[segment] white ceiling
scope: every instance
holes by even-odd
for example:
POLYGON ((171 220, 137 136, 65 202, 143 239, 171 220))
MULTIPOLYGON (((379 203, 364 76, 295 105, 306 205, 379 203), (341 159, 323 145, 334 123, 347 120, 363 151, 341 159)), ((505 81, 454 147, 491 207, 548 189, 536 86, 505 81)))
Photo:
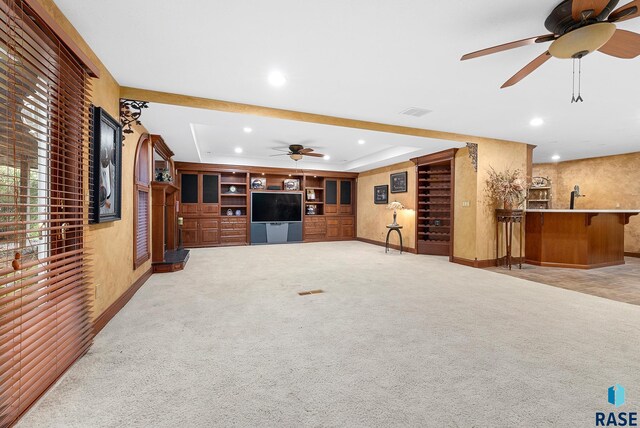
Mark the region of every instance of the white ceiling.
POLYGON ((145 127, 153 132, 161 128, 163 137, 175 153, 175 160, 227 164, 248 165, 359 172, 401 161, 453 147, 459 147, 463 144, 416 137, 285 120, 152 103, 143 116, 145 127), (286 150, 290 144, 299 144, 329 156, 328 160, 321 158, 305 157, 296 163, 277 149, 286 150), (251 127, 252 133, 245 133, 243 127, 251 127), (236 148, 242 148, 242 154, 235 153, 236 148), (359 144, 358 140, 365 140, 364 144, 359 144))
MULTIPOLYGON (((102 0, 54 0, 122 85, 371 121, 513 140, 537 145, 535 162, 547 161, 552 154, 559 154, 563 160, 636 151, 640 150, 640 87, 635 84, 640 73, 640 59, 623 60, 596 53, 583 59, 582 104, 571 104, 571 61, 552 59, 516 86, 501 90, 500 85, 545 49, 547 45, 535 45, 460 63, 461 54, 498 44, 548 33, 542 23, 559 0, 424 1, 420 0, 326 0, 318 3, 295 0, 237 0, 233 1, 185 0, 178 2, 111 0, 107 8, 102 0), (276 68, 285 74, 289 82, 281 89, 267 85, 266 76, 276 68), (433 110, 421 119, 398 114, 410 106, 433 110), (536 129, 528 125, 531 117, 542 117, 546 124, 536 129)), ((184 128, 190 123, 209 127, 194 127, 205 143, 215 140, 221 157, 239 142, 228 132, 223 140, 216 130, 227 121, 216 114, 199 115, 195 109, 187 116, 179 107, 159 106, 144 113, 143 121, 151 132, 181 139, 166 139, 175 152, 195 155, 194 139, 188 140, 184 128), (183 118, 174 121, 171 112, 183 118)), ((290 134, 277 135, 278 123, 271 123, 264 144, 250 156, 264 157, 266 144, 273 140, 312 140, 334 152, 334 147, 323 139, 338 135, 318 125, 308 125, 307 132, 299 126, 283 126, 290 134)), ((394 136, 380 140, 380 148, 393 144, 418 147, 394 136)), ((640 32, 640 18, 620 23, 619 28, 640 32)), ((347 158, 346 168, 355 165, 355 154, 346 149, 334 159, 347 158)), ((341 145, 354 135, 339 127, 345 136, 332 145, 341 145)))

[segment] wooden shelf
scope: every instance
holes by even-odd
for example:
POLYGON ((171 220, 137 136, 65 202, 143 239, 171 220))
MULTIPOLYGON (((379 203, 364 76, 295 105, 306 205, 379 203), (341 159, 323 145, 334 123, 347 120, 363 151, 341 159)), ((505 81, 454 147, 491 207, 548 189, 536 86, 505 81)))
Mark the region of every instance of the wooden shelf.
POLYGON ((311 205, 324 204, 324 202, 319 202, 309 201, 305 201, 305 204, 311 205))
POLYGON ((246 182, 231 182, 221 181, 220 184, 223 185, 244 186, 247 186, 246 182))
POLYGON ((242 194, 236 193, 221 193, 221 196, 226 197, 230 197, 228 196, 234 197, 232 196, 242 197, 246 197, 247 195, 246 193, 242 194))
POLYGON ((245 208, 248 206, 245 204, 222 204, 221 207, 224 208, 245 208))
POLYGON ((321 191, 325 189, 321 187, 310 187, 308 186, 303 189, 308 190, 306 189, 311 190, 319 190, 321 191))

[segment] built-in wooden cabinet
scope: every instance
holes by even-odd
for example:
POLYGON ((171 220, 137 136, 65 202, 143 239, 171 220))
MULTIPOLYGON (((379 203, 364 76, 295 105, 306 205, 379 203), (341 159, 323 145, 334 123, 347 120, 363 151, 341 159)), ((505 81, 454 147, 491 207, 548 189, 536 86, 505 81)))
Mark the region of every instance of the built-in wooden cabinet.
POLYGON ((303 172, 284 169, 197 164, 177 162, 176 166, 181 190, 179 215, 183 217, 182 234, 182 241, 185 247, 198 247, 232 245, 245 245, 251 242, 250 231, 250 224, 252 181, 258 178, 266 179, 266 188, 259 191, 286 191, 285 180, 292 179, 299 179, 299 187, 296 191, 303 191, 303 241, 343 240, 354 239, 356 235, 355 206, 355 179, 357 175, 353 173, 315 172, 303 172))
POLYGON ((454 164, 456 149, 452 149, 412 159, 416 165, 417 172, 416 176, 417 184, 416 238, 418 254, 444 255, 452 257, 452 248, 454 225, 453 219, 454 205, 454 164))
POLYGON ((350 215, 354 213, 353 205, 353 195, 354 181, 349 179, 326 179, 325 214, 343 214, 350 215))

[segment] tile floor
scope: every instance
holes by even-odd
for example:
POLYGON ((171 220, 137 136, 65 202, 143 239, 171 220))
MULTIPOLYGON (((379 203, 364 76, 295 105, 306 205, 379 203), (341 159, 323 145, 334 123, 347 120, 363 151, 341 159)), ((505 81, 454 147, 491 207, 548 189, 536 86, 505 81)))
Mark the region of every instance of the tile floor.
POLYGON ((640 305, 640 258, 625 257, 626 264, 617 266, 588 270, 540 267, 523 263, 521 271, 516 264, 510 272, 506 267, 492 267, 488 270, 520 278, 609 299, 636 305, 640 305))

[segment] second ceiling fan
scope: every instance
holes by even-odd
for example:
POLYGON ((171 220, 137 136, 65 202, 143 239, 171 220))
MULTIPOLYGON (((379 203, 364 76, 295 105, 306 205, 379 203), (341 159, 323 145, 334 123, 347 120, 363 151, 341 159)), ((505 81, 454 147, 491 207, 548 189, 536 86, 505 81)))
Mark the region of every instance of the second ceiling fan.
POLYGON ((631 59, 640 55, 640 34, 625 30, 617 29, 615 23, 639 17, 640 0, 634 0, 617 9, 619 0, 564 0, 557 6, 546 19, 544 25, 552 33, 512 42, 473 52, 462 56, 461 60, 466 60, 500 52, 536 43, 546 43, 551 42, 549 49, 529 63, 503 84, 501 88, 509 87, 519 82, 538 68, 552 57, 563 59, 580 59, 591 52, 598 51, 616 57, 624 59, 631 59))
POLYGON ((306 148, 300 144, 292 144, 288 146, 288 151, 289 152, 270 156, 279 156, 288 155, 292 160, 297 161, 302 160, 303 156, 318 157, 324 157, 325 155, 319 153, 315 153, 313 148, 306 148))

